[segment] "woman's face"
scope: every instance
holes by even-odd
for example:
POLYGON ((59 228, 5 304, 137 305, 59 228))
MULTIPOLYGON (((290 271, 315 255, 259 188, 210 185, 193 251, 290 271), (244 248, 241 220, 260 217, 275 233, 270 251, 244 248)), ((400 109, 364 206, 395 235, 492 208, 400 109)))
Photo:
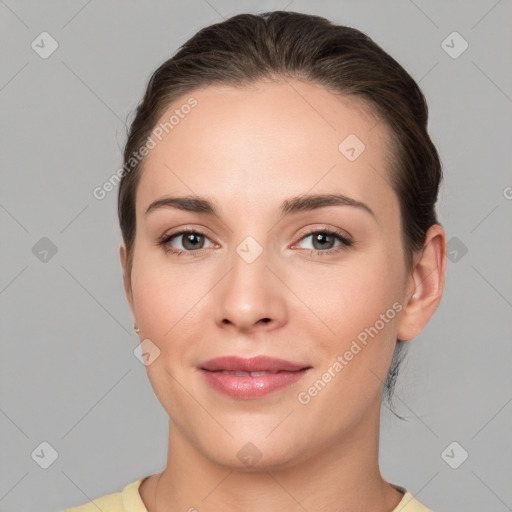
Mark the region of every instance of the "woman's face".
POLYGON ((401 312, 414 288, 404 263, 398 198, 389 184, 390 170, 386 162, 386 128, 354 98, 336 97, 320 86, 294 81, 261 82, 245 88, 213 86, 198 90, 175 103, 161 120, 165 123, 177 108, 180 112, 179 121, 148 153, 136 198, 136 234, 131 282, 127 295, 142 340, 150 339, 150 362, 146 368, 152 387, 170 419, 170 425, 200 453, 223 466, 249 467, 247 454, 259 458, 258 467, 285 466, 344 443, 364 443, 377 426, 381 393, 400 331, 401 312), (297 363, 304 370, 288 385, 265 394, 257 384, 276 377, 225 377, 234 386, 252 386, 252 393, 227 394, 209 384, 207 371, 200 369, 209 359, 225 356, 250 357, 264 355, 297 363), (216 214, 168 206, 148 208, 155 200, 186 197, 211 201, 216 214), (359 202, 354 204, 311 202, 299 207, 293 198, 335 194, 359 202), (174 236, 162 246, 157 242, 188 228, 203 234, 174 236), (198 103, 193 109, 179 109, 192 95, 198 103))

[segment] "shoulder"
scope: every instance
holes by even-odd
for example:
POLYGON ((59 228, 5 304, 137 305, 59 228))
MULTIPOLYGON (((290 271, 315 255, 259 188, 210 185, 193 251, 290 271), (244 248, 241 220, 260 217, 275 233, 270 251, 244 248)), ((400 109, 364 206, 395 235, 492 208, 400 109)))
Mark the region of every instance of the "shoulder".
POLYGON ((120 491, 99 497, 89 502, 70 508, 65 509, 64 512, 98 512, 99 509, 103 512, 147 512, 138 490, 143 480, 148 477, 143 477, 136 481, 129 483, 120 491))
POLYGON ((87 503, 71 508, 65 509, 64 512, 98 512, 99 509, 105 512, 124 512, 121 495, 121 492, 117 492, 111 494, 105 495, 87 503))
POLYGON ((396 485, 392 485, 397 489, 404 494, 402 499, 392 512, 434 512, 428 508, 417 500, 412 494, 403 487, 396 485))

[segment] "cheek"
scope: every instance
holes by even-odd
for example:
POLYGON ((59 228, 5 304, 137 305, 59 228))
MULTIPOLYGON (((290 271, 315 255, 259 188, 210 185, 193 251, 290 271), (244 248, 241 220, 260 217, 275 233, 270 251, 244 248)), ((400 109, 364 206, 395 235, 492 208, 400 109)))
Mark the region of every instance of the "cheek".
POLYGON ((309 271, 297 268, 290 276, 291 288, 297 291, 297 295, 304 298, 304 305, 299 305, 303 315, 303 327, 308 331, 307 324, 315 328, 325 341, 325 347, 332 347, 339 343, 341 349, 344 343, 356 336, 366 327, 375 323, 393 304, 400 296, 400 270, 396 262, 382 253, 376 254, 369 252, 364 255, 354 255, 351 260, 337 265, 310 267, 309 271))
POLYGON ((205 281, 195 273, 190 271, 188 265, 171 265, 165 262, 163 258, 155 257, 145 261, 139 260, 132 282, 135 310, 139 324, 144 329, 143 333, 149 337, 154 336, 156 340, 172 337, 173 331, 178 330, 183 322, 189 322, 194 316, 198 301, 209 291, 205 281))
POLYGON ((139 326, 144 339, 150 339, 160 350, 159 356, 150 364, 146 366, 147 375, 155 395, 174 423, 178 424, 191 413, 189 409, 190 396, 183 388, 183 383, 187 382, 187 390, 194 395, 196 393, 191 387, 189 371, 193 360, 192 354, 195 347, 191 342, 201 323, 197 318, 201 305, 200 298, 207 292, 208 288, 200 289, 200 280, 182 266, 178 269, 158 261, 156 257, 153 261, 139 259, 138 265, 132 281, 135 309, 139 326))
MULTIPOLYGON (((301 296, 307 297, 306 301, 309 311, 301 307, 302 314, 296 316, 301 324, 300 330, 312 341, 312 359, 318 362, 316 378, 320 377, 330 389, 317 404, 333 401, 342 404, 352 403, 355 408, 376 399, 388 371, 395 345, 398 316, 402 306, 399 302, 402 270, 398 260, 381 251, 369 252, 352 260, 352 264, 341 265, 337 268, 327 266, 323 270, 308 274, 306 279, 297 280, 294 286, 301 286, 301 296)), ((322 388, 322 383, 317 387, 322 388)))

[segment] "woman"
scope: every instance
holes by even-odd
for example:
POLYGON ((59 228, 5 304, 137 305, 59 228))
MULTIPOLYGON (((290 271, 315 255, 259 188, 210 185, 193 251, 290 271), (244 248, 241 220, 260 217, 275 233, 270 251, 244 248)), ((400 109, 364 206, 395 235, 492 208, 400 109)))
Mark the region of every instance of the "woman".
POLYGON ((408 73, 365 34, 312 15, 279 11, 259 15, 243 14, 201 30, 154 72, 132 124, 124 152, 125 167, 119 190, 119 217, 123 238, 120 253, 126 293, 150 382, 169 419, 168 465, 161 473, 144 477, 115 493, 68 511, 223 511, 341 510, 387 512, 428 511, 406 489, 381 477, 378 462, 380 399, 391 394, 403 345, 420 334, 440 303, 444 286, 446 235, 436 218, 435 205, 442 173, 438 154, 427 132, 427 107, 423 94, 408 73))

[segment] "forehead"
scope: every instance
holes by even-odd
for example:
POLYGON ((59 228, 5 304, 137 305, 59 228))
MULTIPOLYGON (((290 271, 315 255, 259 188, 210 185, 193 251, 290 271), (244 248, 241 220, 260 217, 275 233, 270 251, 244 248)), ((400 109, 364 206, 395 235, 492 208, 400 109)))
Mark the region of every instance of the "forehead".
POLYGON ((269 209, 290 195, 337 192, 373 205, 383 215, 397 214, 397 201, 389 180, 389 152, 387 127, 360 98, 333 94, 320 85, 288 79, 275 82, 263 81, 242 87, 218 85, 195 90, 175 101, 161 118, 155 128, 168 126, 159 139, 153 136, 156 145, 145 158, 142 175, 137 194, 137 214, 139 218, 149 203, 166 195, 206 195, 217 198, 220 205, 231 204, 247 208, 254 204, 261 210, 268 203, 269 209), (194 108, 180 108, 192 99, 196 102, 194 108))

